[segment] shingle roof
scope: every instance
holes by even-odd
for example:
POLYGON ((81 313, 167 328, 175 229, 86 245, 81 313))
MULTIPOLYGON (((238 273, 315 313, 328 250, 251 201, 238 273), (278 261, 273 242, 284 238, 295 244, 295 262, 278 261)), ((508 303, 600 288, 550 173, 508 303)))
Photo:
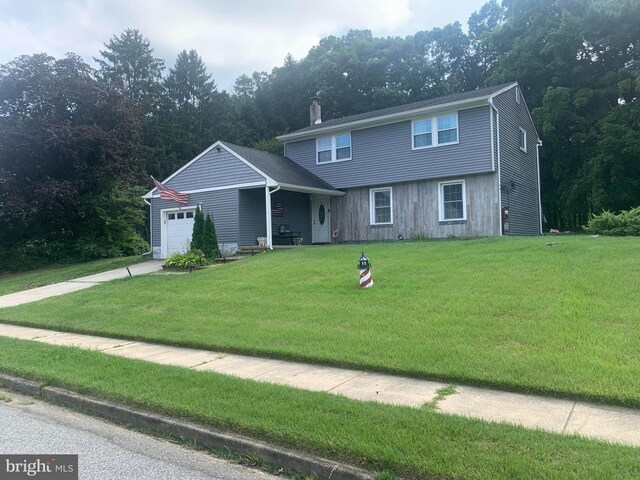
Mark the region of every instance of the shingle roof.
POLYGON ((512 82, 503 84, 455 94, 411 103, 383 109, 330 120, 292 132, 287 135, 310 132, 316 130, 348 123, 372 119, 384 116, 397 114, 445 104, 489 96, 510 85, 512 85, 516 82, 512 82))
POLYGON ((226 142, 220 142, 280 184, 286 184, 320 189, 337 191, 334 187, 299 165, 287 157, 233 144, 226 142))

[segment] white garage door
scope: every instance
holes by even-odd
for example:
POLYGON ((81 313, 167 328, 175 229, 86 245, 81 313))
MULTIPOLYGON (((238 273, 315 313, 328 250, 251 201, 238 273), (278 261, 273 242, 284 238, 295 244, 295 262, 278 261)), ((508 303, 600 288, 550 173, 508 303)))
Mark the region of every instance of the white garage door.
POLYGON ((166 214, 167 242, 167 257, 175 253, 186 253, 189 249, 193 230, 194 218, 194 210, 189 211, 171 212, 166 214))

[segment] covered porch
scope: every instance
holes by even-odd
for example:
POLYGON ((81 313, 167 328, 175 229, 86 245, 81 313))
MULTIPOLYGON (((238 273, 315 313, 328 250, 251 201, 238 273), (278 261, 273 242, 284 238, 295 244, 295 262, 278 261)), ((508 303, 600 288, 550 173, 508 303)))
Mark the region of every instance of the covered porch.
POLYGON ((238 193, 239 219, 239 238, 241 246, 256 246, 262 244, 268 248, 276 246, 331 243, 331 220, 330 197, 344 194, 340 192, 294 186, 278 185, 261 188, 252 188, 240 189, 238 193))

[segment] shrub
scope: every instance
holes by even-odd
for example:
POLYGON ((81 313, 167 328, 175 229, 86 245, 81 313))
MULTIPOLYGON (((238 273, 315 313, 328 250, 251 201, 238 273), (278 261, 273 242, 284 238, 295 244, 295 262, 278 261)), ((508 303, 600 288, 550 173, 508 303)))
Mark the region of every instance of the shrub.
POLYGON ((203 232, 203 242, 202 249, 206 257, 212 259, 219 257, 219 248, 217 240, 217 236, 213 220, 210 212, 205 219, 203 232))
POLYGON ((182 254, 178 253, 171 255, 165 262, 165 266, 186 269, 190 269, 195 267, 207 265, 209 263, 202 251, 196 250, 192 250, 182 254))
POLYGON ((615 214, 609 211, 605 211, 599 215, 593 215, 585 229, 588 233, 595 234, 599 234, 611 236, 640 236, 640 206, 627 211, 623 211, 618 214, 615 214))
POLYGON ((191 248, 193 250, 204 250, 204 218, 203 213, 200 207, 201 206, 197 206, 194 216, 194 222, 192 235, 191 248))

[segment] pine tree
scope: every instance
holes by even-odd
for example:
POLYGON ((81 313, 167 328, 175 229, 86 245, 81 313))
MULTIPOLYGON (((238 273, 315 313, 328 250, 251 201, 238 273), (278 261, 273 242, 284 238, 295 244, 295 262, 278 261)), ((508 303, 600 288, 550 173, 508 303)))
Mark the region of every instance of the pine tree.
POLYGON ((197 206, 194 217, 194 222, 191 245, 191 250, 199 250, 204 252, 204 244, 205 222, 203 213, 199 206, 197 206))
POLYGON ((202 250, 207 258, 212 259, 219 257, 219 250, 218 246, 217 237, 213 220, 211 214, 208 214, 205 219, 204 226, 203 242, 203 246, 202 250))

